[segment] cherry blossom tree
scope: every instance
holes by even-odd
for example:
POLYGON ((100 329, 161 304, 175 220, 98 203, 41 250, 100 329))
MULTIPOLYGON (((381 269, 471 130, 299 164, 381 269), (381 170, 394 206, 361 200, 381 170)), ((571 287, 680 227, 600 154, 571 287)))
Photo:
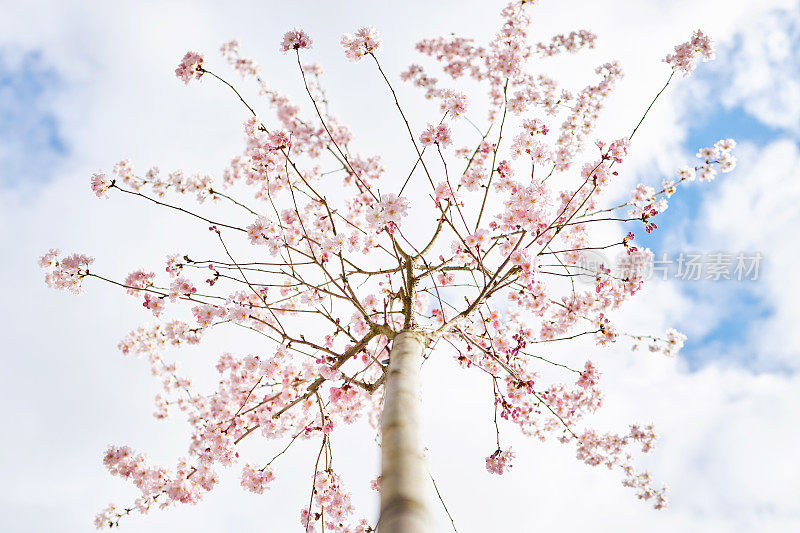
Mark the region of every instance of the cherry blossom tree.
POLYGON ((236 40, 222 45, 222 56, 245 80, 258 85, 266 111, 262 114, 198 52, 187 52, 175 72, 180 81, 223 83, 243 105, 245 147, 218 178, 178 170, 163 176, 156 167, 141 174, 126 160, 90 178, 95 195, 128 194, 193 220, 219 243, 213 251, 185 250, 168 257, 161 273, 142 267, 119 279, 95 269, 92 257, 52 250, 41 258, 48 286, 80 293, 86 280, 98 280, 125 291, 153 314, 157 322, 131 331, 118 345, 123 353, 145 357, 164 390, 155 398, 155 418, 182 411, 193 431, 186 455, 171 469, 151 463, 145 455, 125 446, 109 446, 103 461, 109 472, 132 482, 142 493, 131 505, 106 507, 95 520, 98 528, 118 526, 125 515, 197 501, 218 483, 217 469, 239 462, 238 443, 257 436, 282 443, 279 454, 241 465, 241 486, 260 495, 271 487, 280 458, 298 439, 318 441, 309 496, 300 509, 300 524, 307 531, 362 532, 423 532, 431 529, 427 474, 420 431, 420 367, 426 358, 452 355, 462 368, 485 375, 493 388, 496 437, 484 466, 495 475, 512 468, 515 452, 501 445, 501 427, 515 426, 525 435, 575 446, 578 460, 620 471, 622 483, 659 509, 667 504, 665 492, 634 466, 634 451, 651 452, 656 438, 652 425, 633 424, 620 434, 602 434, 585 425, 584 418, 601 406, 600 373, 591 361, 576 369, 547 356, 548 346, 590 335, 603 347, 623 337, 672 357, 686 338, 674 329, 662 336, 625 333, 610 321, 610 313, 641 289, 652 253, 634 245, 632 232, 612 243, 597 238, 596 226, 617 222, 655 231, 654 219, 678 187, 698 177, 703 182, 734 168, 732 139, 698 151, 699 162, 684 166, 659 189, 639 184, 628 202, 610 207, 602 203, 603 193, 616 176, 649 109, 678 74, 689 75, 699 60, 713 59, 711 40, 699 31, 665 58, 667 81, 630 133, 610 141, 592 138, 604 102, 624 73, 615 61, 597 66, 593 83, 574 92, 540 71, 547 57, 593 47, 596 37, 586 29, 534 44, 528 42, 530 0, 516 0, 501 10, 502 26, 488 45, 459 37, 425 39, 416 50, 441 66, 443 83, 415 63, 399 79, 418 88, 440 108, 426 125, 412 124, 395 90, 395 75, 384 72, 380 60, 381 40, 375 28, 363 28, 340 39, 346 55, 353 62, 365 61, 387 89, 368 104, 395 116, 397 143, 413 152, 414 165, 387 173, 379 155, 362 155, 353 133, 333 113, 320 66, 306 62, 313 53, 312 38, 300 29, 287 32, 279 47, 303 81, 305 110, 266 82, 256 61, 240 54, 236 40), (381 474, 372 484, 382 499, 378 524, 359 517, 332 459, 336 428, 364 417, 380 432, 381 474), (259 354, 218 356, 218 390, 200 392, 164 353, 167 348, 198 344, 212 329, 227 329, 263 339, 259 354), (586 255, 599 250, 620 250, 624 265, 587 265, 586 255), (458 90, 463 79, 476 81, 486 92, 486 105, 458 90), (561 373, 560 382, 540 376, 545 367, 561 373), (191 311, 191 321, 175 319, 182 307, 191 311), (456 147, 454 139, 472 137, 472 144, 456 147), (225 205, 225 220, 213 214, 225 205))

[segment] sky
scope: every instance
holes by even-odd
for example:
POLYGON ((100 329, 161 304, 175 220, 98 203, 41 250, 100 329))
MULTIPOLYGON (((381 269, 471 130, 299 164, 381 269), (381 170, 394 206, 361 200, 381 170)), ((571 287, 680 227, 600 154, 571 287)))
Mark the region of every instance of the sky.
MULTIPOLYGON (((680 191, 657 219, 660 231, 636 239, 671 260, 688 253, 762 254, 758 280, 683 281, 670 270, 666 280, 654 280, 622 310, 617 320, 639 333, 658 334, 673 326, 690 336, 681 354, 672 360, 619 344, 605 351, 589 343, 554 350, 552 355, 578 364, 589 357, 602 369, 606 402, 591 423, 605 431, 621 431, 632 421, 654 422, 662 440, 644 464, 670 487, 671 508, 656 512, 619 484, 617 475, 578 463, 571 448, 552 442, 542 444, 505 431, 518 457, 511 474, 493 478, 484 470, 484 459, 494 448, 490 387, 475 376, 460 372, 447 357, 430 358, 424 373, 425 432, 430 467, 459 531, 589 531, 800 531, 800 464, 794 451, 800 435, 800 342, 796 322, 800 179, 800 4, 795 0, 637 0, 602 3, 579 0, 544 0, 532 11, 534 39, 584 27, 598 34, 597 49, 567 61, 576 81, 585 81, 588 69, 613 57, 620 60, 627 74, 605 110, 596 134, 611 140, 629 131, 669 73, 661 58, 701 27, 717 41, 717 60, 700 65, 695 77, 678 80, 652 110, 609 194, 622 202, 638 182, 655 186, 719 138, 736 138, 737 169, 708 184, 695 183, 680 191)), ((107 444, 127 444, 147 452, 156 461, 170 464, 185 451, 187 428, 180 420, 155 421, 150 414, 156 386, 143 361, 123 357, 115 347, 126 332, 149 320, 147 311, 106 287, 93 285, 80 298, 47 289, 35 260, 51 247, 90 253, 104 270, 122 275, 139 266, 160 264, 167 253, 204 243, 189 223, 125 198, 99 202, 87 187, 90 174, 128 156, 141 166, 219 173, 241 148, 242 108, 222 88, 205 82, 186 87, 171 72, 189 48, 222 65, 216 51, 222 42, 238 37, 245 53, 259 59, 269 82, 299 96, 293 65, 276 50, 284 31, 301 26, 315 38, 314 56, 326 69, 331 97, 366 149, 382 153, 389 169, 409 155, 396 153, 390 124, 362 103, 382 89, 369 70, 347 63, 337 42, 341 33, 374 24, 384 37, 383 63, 394 76, 417 58, 412 45, 421 38, 455 33, 489 40, 503 4, 495 1, 323 2, 64 2, 36 0, 22 3, 1 1, 0 38, 0 225, 5 303, 0 310, 3 367, 0 390, 7 407, 1 457, 0 522, 8 532, 91 531, 93 515, 112 501, 122 504, 134 500, 136 490, 105 472, 100 461, 107 444)), ((275 486, 261 497, 240 490, 235 469, 223 474, 223 483, 199 505, 156 512, 124 522, 126 531, 296 531, 313 469, 313 443, 303 443, 288 453, 275 486)), ((360 513, 372 519, 378 510, 368 482, 377 475, 378 451, 369 428, 355 424, 338 439, 337 459, 360 513)), ((202 379, 219 351, 248 345, 219 336, 201 348, 173 354, 202 379)), ((272 451, 257 443, 243 447, 244 454, 263 456, 272 451)), ((433 506, 441 532, 451 526, 440 506, 433 506)), ((425 106, 411 109, 411 122, 424 123, 425 106)), ((421 99, 412 89, 399 89, 404 102, 421 99)))

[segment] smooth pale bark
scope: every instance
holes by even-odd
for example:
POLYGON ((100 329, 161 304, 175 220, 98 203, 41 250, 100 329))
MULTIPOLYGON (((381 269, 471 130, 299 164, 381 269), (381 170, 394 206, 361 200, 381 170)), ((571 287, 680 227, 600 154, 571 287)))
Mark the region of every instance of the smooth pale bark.
POLYGON ((423 361, 424 339, 417 333, 405 331, 394 337, 385 387, 384 407, 381 420, 382 440, 382 474, 380 487, 381 499, 381 513, 378 529, 380 533, 426 533, 432 530, 430 520, 428 503, 426 498, 428 478, 423 455, 420 435, 421 403, 420 367, 423 361))

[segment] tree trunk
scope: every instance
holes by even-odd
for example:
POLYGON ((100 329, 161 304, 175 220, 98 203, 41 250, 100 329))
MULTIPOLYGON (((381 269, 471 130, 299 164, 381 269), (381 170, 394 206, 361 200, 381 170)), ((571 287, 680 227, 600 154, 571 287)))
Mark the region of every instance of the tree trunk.
POLYGON ((382 434, 382 476, 380 485, 381 501, 381 511, 378 529, 380 533, 428 533, 431 529, 426 493, 427 477, 420 435, 421 402, 420 367, 423 361, 424 341, 422 335, 405 330, 394 338, 390 356, 381 424, 382 434))

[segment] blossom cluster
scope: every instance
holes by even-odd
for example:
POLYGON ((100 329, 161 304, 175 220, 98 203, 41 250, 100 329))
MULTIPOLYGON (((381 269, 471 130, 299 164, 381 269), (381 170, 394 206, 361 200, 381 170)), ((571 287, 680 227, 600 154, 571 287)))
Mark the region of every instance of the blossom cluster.
POLYGON ((239 42, 234 39, 221 45, 220 52, 223 56, 227 58, 229 63, 243 78, 249 76, 258 76, 261 70, 260 66, 254 59, 247 57, 243 57, 239 55, 239 42))
POLYGON ((51 249, 39 259, 39 266, 45 270, 45 282, 47 286, 60 290, 66 290, 76 294, 82 293, 82 281, 89 273, 89 265, 93 263, 94 259, 88 256, 81 254, 74 254, 60 258, 60 251, 56 249, 51 249))
POLYGON ((319 512, 310 512, 308 508, 301 511, 301 524, 308 531, 315 531, 314 523, 321 521, 324 525, 323 533, 327 531, 338 533, 369 533, 373 530, 366 520, 362 519, 355 523, 349 522, 354 512, 349 493, 344 490, 339 476, 331 470, 316 471, 314 481, 314 501, 320 510, 319 512))
MULTIPOLYGON (((452 347, 459 366, 492 376, 499 448, 485 460, 488 472, 501 474, 513 465, 514 451, 500 449, 500 425, 514 425, 525 435, 574 443, 581 461, 621 469, 624 483, 658 508, 667 504, 663 492, 653 489, 649 474, 635 471, 628 449, 650 452, 656 435, 651 427, 635 425, 623 436, 579 429, 603 403, 598 366, 586 360, 582 371, 546 355, 548 344, 580 338, 604 347, 627 337, 674 356, 687 338, 673 329, 664 338, 626 333, 611 313, 641 289, 654 254, 633 244, 633 232, 613 243, 600 242, 594 228, 609 221, 642 222, 647 233, 658 229, 653 221, 682 182, 708 180, 735 167, 730 138, 698 151, 700 164, 683 168, 659 190, 640 183, 625 205, 605 210, 601 200, 635 145, 632 137, 594 139, 599 114, 624 71, 616 61, 601 62, 587 86, 574 88, 529 68, 532 60, 594 46, 595 36, 584 29, 533 45, 528 42, 531 0, 517 0, 502 9, 500 28, 487 44, 460 37, 424 39, 416 49, 434 60, 451 81, 466 77, 486 87, 488 124, 473 121, 474 103, 414 63, 400 77, 439 104, 419 125, 411 123, 379 58, 381 38, 372 26, 341 37, 345 57, 356 62, 369 55, 375 76, 384 81, 406 129, 401 131, 413 159, 408 168, 387 172, 379 155, 359 152, 356 134, 338 119, 326 92, 322 67, 304 62, 313 40, 302 30, 287 31, 278 47, 295 58, 307 105, 305 109, 267 83, 257 62, 241 54, 237 40, 219 48, 230 69, 257 85, 267 105, 252 107, 234 86, 226 84, 244 104, 243 147, 219 177, 177 170, 164 176, 156 166, 141 175, 128 159, 90 177, 91 190, 102 199, 114 188, 197 220, 217 248, 203 261, 176 253, 168 257, 163 269, 137 268, 119 282, 88 272, 93 259, 79 254, 63 257, 54 249, 41 258, 48 285, 78 293, 86 276, 116 284, 153 314, 158 323, 131 331, 119 345, 123 353, 143 356, 161 386, 155 401, 155 418, 166 418, 175 408, 185 415, 192 431, 186 458, 171 472, 125 447, 111 447, 104 460, 110 472, 131 481, 142 493, 134 508, 109 507, 98 516, 98 526, 114 526, 124 514, 179 502, 195 502, 216 484, 215 468, 239 462, 239 443, 252 435, 281 441, 322 440, 310 502, 300 513, 307 531, 370 532, 366 520, 355 521, 351 499, 331 465, 336 428, 366 418, 376 428, 393 336, 409 328, 452 347), (250 354, 219 354, 215 389, 200 392, 176 362, 163 359, 165 350, 198 343, 212 328, 254 333, 267 344, 250 354), (607 265, 587 267, 587 253, 616 246, 635 268, 613 273, 607 265), (470 146, 452 145, 464 123, 481 131, 470 146), (229 211, 190 207, 210 200, 228 207, 229 211), (588 276, 593 284, 584 290, 572 283, 576 276, 588 276), (191 313, 189 323, 173 318, 182 305, 191 313), (629 207, 629 220, 606 214, 629 207), (541 372, 542 367, 569 376, 564 379, 541 372)), ((675 70, 690 73, 699 57, 713 57, 713 46, 699 31, 666 60, 675 70)), ((243 461, 241 487, 261 495, 277 477, 271 465, 282 453, 269 460, 243 461)), ((206 73, 203 56, 189 51, 175 72, 186 83, 206 73)))
POLYGON ((204 74, 203 64, 204 58, 201 54, 191 51, 186 53, 175 71, 176 76, 185 83, 188 84, 193 78, 199 80, 204 74))
POLYGON ((291 50, 310 49, 313 42, 307 33, 301 30, 296 29, 286 33, 279 49, 284 52, 291 50))
POLYGON ((563 52, 561 51, 574 53, 583 48, 594 48, 594 44, 596 40, 596 35, 587 30, 580 30, 578 31, 573 31, 566 35, 562 34, 555 35, 549 43, 537 43, 536 49, 545 56, 553 56, 563 52))
POLYGON ((621 469, 624 474, 623 485, 637 490, 637 497, 644 500, 652 500, 654 509, 661 509, 667 506, 666 487, 657 489, 652 486, 652 478, 649 472, 638 473, 630 462, 630 453, 626 450, 633 445, 639 445, 642 452, 646 453, 653 450, 656 436, 652 425, 641 427, 637 425, 631 425, 628 435, 607 434, 601 435, 592 430, 587 430, 580 436, 577 451, 577 459, 594 466, 603 465, 610 469, 616 467, 621 469))
POLYGON ((682 72, 684 76, 688 76, 695 70, 698 57, 705 61, 714 59, 715 55, 713 44, 709 36, 700 30, 696 30, 689 41, 675 46, 674 53, 666 56, 664 60, 667 63, 676 71, 682 72))
POLYGON ((352 61, 358 61, 367 55, 375 54, 382 46, 382 41, 374 27, 365 27, 360 29, 354 34, 346 34, 341 37, 341 44, 344 48, 346 57, 352 61))
MULTIPOLYGON (((110 446, 103 457, 103 464, 111 474, 130 480, 141 492, 141 496, 136 500, 135 507, 140 513, 147 513, 156 503, 160 509, 176 503, 196 503, 202 498, 203 494, 211 490, 218 481, 218 475, 209 465, 203 464, 193 466, 184 459, 180 459, 174 473, 163 467, 151 465, 143 454, 136 453, 127 446, 110 446)), ((95 525, 99 528, 114 527, 122 515, 112 504, 96 516, 95 525)))
POLYGON ((407 199, 390 193, 385 195, 381 201, 371 208, 366 218, 369 226, 377 230, 386 227, 390 229, 399 226, 402 220, 407 214, 409 203, 407 199))
POLYGON ((498 448, 493 454, 486 458, 486 468, 488 472, 495 474, 502 475, 505 471, 513 466, 512 462, 515 457, 515 453, 510 449, 504 451, 498 448))
POLYGON ((246 464, 242 470, 242 474, 241 485, 246 489, 257 494, 261 494, 268 489, 268 484, 272 482, 275 478, 274 472, 268 467, 257 469, 249 464, 246 464))
POLYGON ((646 343, 649 351, 655 353, 661 353, 669 357, 675 357, 682 347, 687 339, 686 335, 673 328, 669 328, 666 332, 664 338, 658 337, 633 336, 635 343, 632 348, 637 351, 640 343, 646 343))
POLYGON ((646 226, 655 227, 648 219, 665 211, 669 205, 668 200, 676 191, 678 186, 686 182, 691 182, 696 180, 708 182, 716 178, 717 172, 728 173, 734 170, 736 165, 736 159, 732 152, 736 145, 734 139, 721 139, 712 146, 700 149, 696 155, 701 161, 700 165, 692 166, 683 166, 676 171, 676 179, 663 179, 660 190, 656 191, 654 187, 640 183, 636 186, 631 195, 629 215, 634 218, 640 218, 644 221, 646 226))
POLYGON ((94 174, 90 177, 91 185, 92 190, 98 198, 108 198, 107 192, 112 185, 112 181, 108 179, 106 175, 102 172, 98 172, 94 174))
POLYGON ((145 187, 149 187, 156 197, 161 198, 166 196, 167 191, 173 191, 179 194, 194 194, 199 202, 203 202, 209 198, 214 199, 219 198, 214 194, 211 184, 213 180, 211 176, 197 173, 190 175, 186 175, 180 170, 171 173, 165 177, 161 177, 159 167, 152 167, 143 175, 138 176, 134 173, 132 160, 126 159, 118 162, 113 169, 113 173, 116 177, 112 179, 102 172, 94 173, 90 179, 91 188, 97 197, 103 199, 108 197, 108 190, 114 188, 141 195, 145 187), (124 190, 124 185, 130 188, 124 190))
POLYGON ((440 124, 437 126, 429 125, 420 136, 420 141, 423 146, 429 146, 435 144, 442 148, 446 147, 452 142, 449 127, 445 124, 440 124))

